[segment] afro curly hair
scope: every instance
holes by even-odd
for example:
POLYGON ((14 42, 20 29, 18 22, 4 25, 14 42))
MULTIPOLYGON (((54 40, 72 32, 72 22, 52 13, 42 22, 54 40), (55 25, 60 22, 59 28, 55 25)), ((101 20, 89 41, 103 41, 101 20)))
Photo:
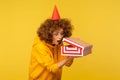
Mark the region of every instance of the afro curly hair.
POLYGON ((46 19, 40 26, 37 31, 37 33, 41 40, 43 40, 47 43, 51 44, 52 42, 52 36, 53 38, 52 34, 53 32, 59 29, 63 29, 63 37, 70 37, 72 35, 73 25, 72 26, 70 20, 66 19, 62 19, 56 20, 46 19))

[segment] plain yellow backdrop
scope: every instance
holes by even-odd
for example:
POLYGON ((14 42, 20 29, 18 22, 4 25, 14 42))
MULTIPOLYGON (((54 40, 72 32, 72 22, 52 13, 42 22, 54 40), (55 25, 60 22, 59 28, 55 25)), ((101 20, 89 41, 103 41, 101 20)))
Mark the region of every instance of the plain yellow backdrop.
POLYGON ((74 26, 73 36, 81 39, 89 43, 93 44, 92 54, 89 55, 78 59, 75 59, 73 64, 70 68, 64 67, 63 71, 62 80, 120 80, 120 26, 120 1, 118 0, 0 0, 0 80, 28 80, 28 70, 30 58, 30 55, 34 37, 36 33, 36 31, 39 26, 46 18, 50 18, 55 4, 57 5, 61 18, 69 18, 74 26))

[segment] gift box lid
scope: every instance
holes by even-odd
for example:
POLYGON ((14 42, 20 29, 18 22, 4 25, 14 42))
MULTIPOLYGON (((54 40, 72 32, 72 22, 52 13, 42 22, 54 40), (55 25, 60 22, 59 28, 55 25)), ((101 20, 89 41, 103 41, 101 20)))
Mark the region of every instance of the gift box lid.
POLYGON ((85 49, 88 48, 92 48, 92 45, 86 42, 81 40, 78 38, 71 37, 69 38, 63 38, 63 40, 62 41, 67 43, 73 46, 75 46, 80 47, 85 49))

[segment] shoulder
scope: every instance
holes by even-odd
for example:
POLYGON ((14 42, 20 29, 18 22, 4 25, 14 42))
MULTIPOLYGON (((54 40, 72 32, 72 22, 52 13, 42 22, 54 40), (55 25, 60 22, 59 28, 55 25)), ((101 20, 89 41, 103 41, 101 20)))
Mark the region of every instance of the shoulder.
POLYGON ((48 48, 46 45, 47 43, 44 42, 46 41, 40 40, 40 37, 36 36, 35 35, 34 41, 32 47, 36 47, 40 49, 44 49, 44 50, 48 48))

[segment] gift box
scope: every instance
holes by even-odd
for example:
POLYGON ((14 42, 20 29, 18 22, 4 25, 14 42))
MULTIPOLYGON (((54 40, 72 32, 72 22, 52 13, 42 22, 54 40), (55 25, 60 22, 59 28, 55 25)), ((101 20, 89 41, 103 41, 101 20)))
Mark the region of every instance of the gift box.
POLYGON ((67 45, 61 46, 61 55, 68 56, 85 56, 91 53, 92 51, 92 45, 87 43, 86 42, 81 40, 78 38, 63 38, 63 40, 62 41, 66 43, 67 43, 67 45))

